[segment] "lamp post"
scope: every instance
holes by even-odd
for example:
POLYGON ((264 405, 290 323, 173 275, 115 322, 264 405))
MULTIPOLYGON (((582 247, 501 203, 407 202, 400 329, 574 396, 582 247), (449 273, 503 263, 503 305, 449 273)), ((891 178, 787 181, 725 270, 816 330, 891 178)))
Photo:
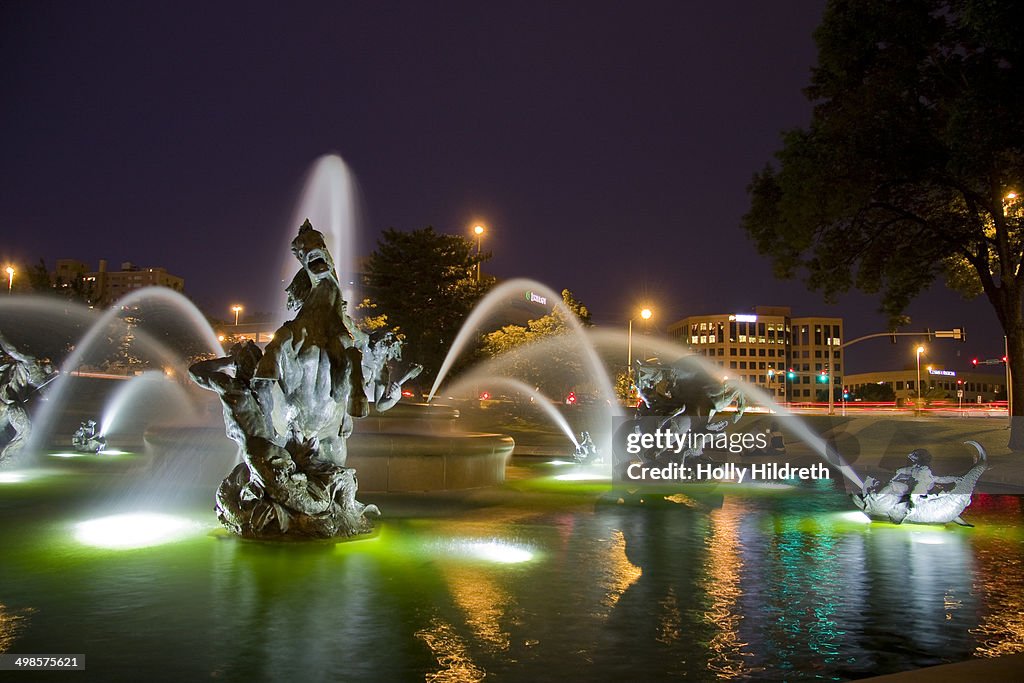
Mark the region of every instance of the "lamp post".
MULTIPOLYGON (((482 243, 482 237, 486 229, 482 225, 478 224, 474 226, 473 231, 476 237, 477 247, 477 256, 479 257, 481 253, 482 243)), ((478 260, 476 278, 478 284, 481 279, 481 262, 478 260)))
POLYGON ((6 267, 6 272, 8 276, 9 282, 9 295, 12 294, 13 284, 13 278, 15 273, 15 269, 11 266, 6 267))
MULTIPOLYGON (((627 361, 627 365, 629 381, 629 390, 631 395, 634 384, 632 362, 632 333, 633 317, 628 320, 628 333, 627 337, 628 341, 627 361)), ((643 308, 640 312, 640 317, 645 321, 650 319, 653 314, 650 308, 643 308)))
POLYGON ((243 308, 241 305, 235 305, 231 309, 234 313, 235 317, 235 321, 234 323, 237 327, 239 323, 239 315, 243 308))
POLYGON ((916 350, 917 372, 917 399, 915 402, 915 415, 920 415, 920 405, 923 395, 921 383, 921 362, 920 364, 921 355, 925 352, 925 348, 922 346, 918 346, 916 350))
MULTIPOLYGON (((647 330, 646 326, 646 322, 650 320, 653 314, 652 310, 648 308, 641 309, 640 316, 645 324, 644 330, 645 334, 647 330)), ((645 350, 641 348, 641 355, 646 355, 645 350)))

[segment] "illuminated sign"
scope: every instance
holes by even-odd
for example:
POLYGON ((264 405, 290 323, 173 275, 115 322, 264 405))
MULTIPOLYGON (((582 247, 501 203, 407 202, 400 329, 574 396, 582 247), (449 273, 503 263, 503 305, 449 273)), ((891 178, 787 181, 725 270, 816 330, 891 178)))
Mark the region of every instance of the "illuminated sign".
POLYGON ((950 376, 955 377, 956 373, 955 371, 941 370, 937 370, 929 369, 928 371, 930 375, 950 376))
POLYGON ((733 321, 744 322, 757 322, 757 316, 749 314, 735 314, 729 316, 729 320, 733 321))
POLYGON ((526 300, 532 303, 537 303, 542 305, 546 305, 547 301, 546 297, 541 296, 531 291, 527 291, 525 295, 526 300))

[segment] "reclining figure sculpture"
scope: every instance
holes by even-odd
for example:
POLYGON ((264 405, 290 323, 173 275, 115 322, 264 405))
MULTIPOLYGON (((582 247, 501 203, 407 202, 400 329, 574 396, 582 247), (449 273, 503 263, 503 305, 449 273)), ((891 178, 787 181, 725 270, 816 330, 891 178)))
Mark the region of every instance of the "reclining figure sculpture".
POLYGON ((332 258, 322 236, 306 220, 292 244, 292 251, 302 266, 287 289, 289 308, 297 310, 295 317, 281 326, 263 352, 252 341, 235 345, 226 357, 199 362, 189 369, 195 383, 218 394, 222 402, 227 435, 239 444, 242 460, 218 488, 216 510, 222 525, 243 537, 276 537, 286 535, 314 537, 351 536, 371 531, 370 516, 380 515, 376 506, 358 503, 355 470, 346 466, 346 441, 353 430, 353 418, 367 416, 371 399, 378 401, 377 410, 387 410, 401 397, 400 383, 419 373, 416 365, 403 375, 392 371, 389 364, 400 355, 398 339, 369 338, 348 316, 332 258))
POLYGON ((931 455, 926 449, 916 449, 908 455, 911 465, 899 468, 889 482, 883 486, 875 479, 868 477, 861 493, 852 495, 854 504, 872 519, 896 523, 941 524, 953 522, 963 526, 972 526, 961 518, 961 514, 971 503, 973 491, 979 479, 988 467, 986 450, 977 441, 965 441, 977 450, 975 465, 962 476, 935 476, 930 469, 931 455))
POLYGON ((72 446, 77 452, 84 453, 98 453, 106 447, 106 438, 97 433, 97 421, 90 419, 83 421, 79 427, 72 436, 72 446))

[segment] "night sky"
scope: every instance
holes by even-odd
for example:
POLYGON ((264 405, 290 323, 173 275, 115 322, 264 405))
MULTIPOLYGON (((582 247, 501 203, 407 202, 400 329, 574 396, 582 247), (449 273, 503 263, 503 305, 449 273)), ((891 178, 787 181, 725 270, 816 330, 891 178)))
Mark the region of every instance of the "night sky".
MULTIPOLYGON (((0 6, 0 137, 0 258, 24 263, 62 258, 164 267, 186 279, 186 293, 211 315, 227 318, 234 301, 255 312, 278 305, 265 293, 279 266, 304 176, 319 155, 338 152, 358 176, 365 216, 361 251, 368 254, 382 228, 414 229, 429 226, 466 236, 475 220, 488 225, 484 248, 495 254, 484 270, 505 278, 523 276, 573 290, 602 325, 622 325, 642 302, 655 308, 661 328, 687 314, 745 311, 757 304, 792 305, 795 313, 845 316, 848 338, 886 329, 874 298, 855 294, 830 307, 798 282, 777 282, 738 226, 747 206, 746 185, 780 145, 780 131, 808 123, 811 108, 802 94, 817 54, 811 37, 824 9, 821 1, 699 3, 677 2, 481 2, 166 3, 6 2, 0 6)), ((911 308, 914 329, 968 326, 970 343, 932 343, 932 358, 964 370, 970 356, 1002 355, 1002 336, 987 301, 965 302, 939 284, 911 308)), ((912 345, 880 342, 850 354, 850 372, 912 364, 912 345)))

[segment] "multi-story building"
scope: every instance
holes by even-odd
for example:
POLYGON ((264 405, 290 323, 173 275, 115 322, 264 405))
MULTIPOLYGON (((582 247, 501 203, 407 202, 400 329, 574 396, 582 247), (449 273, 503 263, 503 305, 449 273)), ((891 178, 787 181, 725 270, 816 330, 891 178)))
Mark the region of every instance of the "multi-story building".
POLYGON ((724 377, 733 377, 761 387, 775 400, 800 402, 817 400, 819 391, 825 392, 830 362, 832 364, 833 386, 840 390, 843 385, 843 320, 837 317, 792 317, 790 307, 772 306, 756 306, 751 313, 715 314, 690 316, 668 326, 668 333, 690 348, 695 353, 707 357, 722 368, 724 377))
POLYGON ((85 277, 89 269, 86 263, 73 259, 58 259, 56 262, 56 270, 50 274, 51 281, 55 287, 67 287, 72 286, 72 283, 85 277))
MULTIPOLYGON (((955 402, 960 398, 965 403, 986 403, 997 400, 1006 400, 1006 384, 1005 375, 973 371, 969 372, 958 372, 935 365, 921 367, 920 375, 925 397, 938 400, 944 392, 944 397, 955 402), (962 392, 962 396, 957 396, 958 392, 962 392)), ((916 367, 902 370, 884 371, 851 374, 846 376, 846 384, 855 398, 865 385, 887 384, 893 391, 898 402, 905 402, 917 396, 918 371, 916 367)))
POLYGON ((94 304, 106 306, 134 290, 150 286, 164 286, 181 293, 184 288, 184 279, 171 274, 163 267, 141 268, 130 262, 122 262, 120 271, 108 271, 106 260, 100 260, 98 270, 91 273, 85 263, 72 259, 58 259, 56 263, 56 271, 50 276, 56 287, 70 287, 74 281, 80 280, 89 299, 94 304))

